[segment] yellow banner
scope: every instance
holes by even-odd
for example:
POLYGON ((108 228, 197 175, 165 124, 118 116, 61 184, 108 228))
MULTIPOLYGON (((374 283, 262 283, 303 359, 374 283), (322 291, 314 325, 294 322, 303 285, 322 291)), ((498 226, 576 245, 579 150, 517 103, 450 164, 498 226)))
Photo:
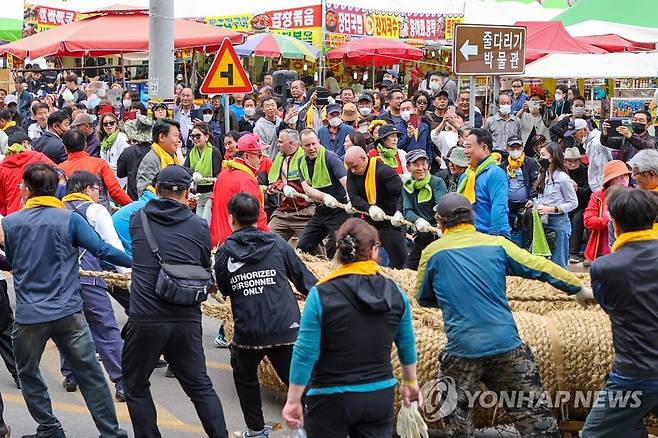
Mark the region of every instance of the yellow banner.
POLYGON ((271 29, 271 32, 274 33, 289 36, 299 40, 307 43, 319 49, 323 48, 322 47, 322 32, 320 27, 315 28, 293 29, 271 29))

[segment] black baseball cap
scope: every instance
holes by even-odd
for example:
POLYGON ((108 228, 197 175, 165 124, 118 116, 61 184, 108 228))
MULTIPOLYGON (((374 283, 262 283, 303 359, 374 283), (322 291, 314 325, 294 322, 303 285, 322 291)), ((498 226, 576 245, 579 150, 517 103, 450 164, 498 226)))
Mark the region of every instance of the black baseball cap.
POLYGON ((445 90, 440 90, 432 97, 435 98, 436 98, 440 96, 446 96, 444 97, 449 98, 449 93, 445 90))
POLYGON ((472 206, 466 197, 461 194, 452 192, 454 193, 449 193, 443 196, 439 202, 434 208, 434 212, 439 216, 448 216, 463 211, 472 211, 472 206))
POLYGON ((508 147, 514 145, 523 145, 523 141, 521 137, 517 135, 513 135, 509 137, 506 144, 508 147))
POLYGON ((372 101, 373 101, 371 96, 367 94, 362 94, 364 95, 359 96, 357 100, 357 102, 362 102, 366 101, 372 103, 372 101))
POLYGON ((169 165, 160 171, 156 177, 156 183, 158 187, 167 190, 180 191, 188 189, 192 184, 193 180, 189 172, 185 167, 178 165, 169 165))

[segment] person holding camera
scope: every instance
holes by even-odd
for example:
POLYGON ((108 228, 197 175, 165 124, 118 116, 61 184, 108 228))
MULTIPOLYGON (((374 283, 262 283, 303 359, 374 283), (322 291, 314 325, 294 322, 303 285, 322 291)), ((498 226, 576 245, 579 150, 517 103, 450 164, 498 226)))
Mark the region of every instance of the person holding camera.
MULTIPOLYGON (((545 121, 544 113, 543 115, 541 110, 546 111, 545 102, 539 94, 532 94, 523 104, 521 109, 515 113, 521 122, 521 137, 524 145, 528 146, 529 140, 536 135, 542 135, 547 138, 550 137, 550 133, 545 121)), ((527 154, 532 152, 532 149, 526 147, 525 152, 527 154)))
POLYGON ((128 321, 123 329, 124 343, 122 368, 125 397, 136 437, 161 437, 156 422, 156 412, 149 386, 149 379, 162 353, 194 405, 202 425, 208 437, 227 438, 227 432, 221 403, 207 374, 203 349, 200 302, 207 298, 207 289, 212 283, 210 249, 210 235, 207 222, 187 207, 193 178, 183 166, 171 165, 160 171, 156 179, 156 191, 159 198, 151 201, 132 217, 130 228, 133 256, 138 261, 133 267, 128 321))
POLYGON ((604 121, 602 125, 602 133, 600 137, 600 141, 602 145, 614 150, 618 150, 617 160, 628 162, 639 150, 650 149, 657 149, 657 144, 656 139, 648 133, 648 128, 652 122, 652 118, 649 112, 643 110, 637 111, 633 114, 630 128, 627 126, 619 126, 612 130, 610 120, 604 121))

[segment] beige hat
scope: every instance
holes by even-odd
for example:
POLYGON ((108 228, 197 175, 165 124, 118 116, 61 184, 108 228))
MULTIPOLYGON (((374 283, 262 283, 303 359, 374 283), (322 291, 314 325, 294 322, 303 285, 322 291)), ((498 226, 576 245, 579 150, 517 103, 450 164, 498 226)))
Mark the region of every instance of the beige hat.
POLYGON ((579 149, 576 147, 569 147, 571 148, 566 148, 564 154, 564 159, 567 160, 579 160, 581 159, 581 155, 579 149))
POLYGON ((346 122, 353 122, 359 119, 359 114, 356 105, 352 103, 347 103, 343 105, 341 119, 346 122))

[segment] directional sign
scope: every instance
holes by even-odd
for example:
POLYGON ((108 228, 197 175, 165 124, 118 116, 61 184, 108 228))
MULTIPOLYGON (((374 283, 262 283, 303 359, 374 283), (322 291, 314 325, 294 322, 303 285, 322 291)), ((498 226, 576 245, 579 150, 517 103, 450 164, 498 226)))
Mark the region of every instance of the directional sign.
POLYGON ((456 24, 453 36, 453 71, 459 75, 490 75, 523 74, 525 70, 525 54, 526 28, 517 26, 497 26, 456 24))
POLYGON ((202 94, 237 93, 250 93, 253 88, 251 83, 230 41, 226 38, 222 44, 207 75, 202 84, 200 90, 202 94))

